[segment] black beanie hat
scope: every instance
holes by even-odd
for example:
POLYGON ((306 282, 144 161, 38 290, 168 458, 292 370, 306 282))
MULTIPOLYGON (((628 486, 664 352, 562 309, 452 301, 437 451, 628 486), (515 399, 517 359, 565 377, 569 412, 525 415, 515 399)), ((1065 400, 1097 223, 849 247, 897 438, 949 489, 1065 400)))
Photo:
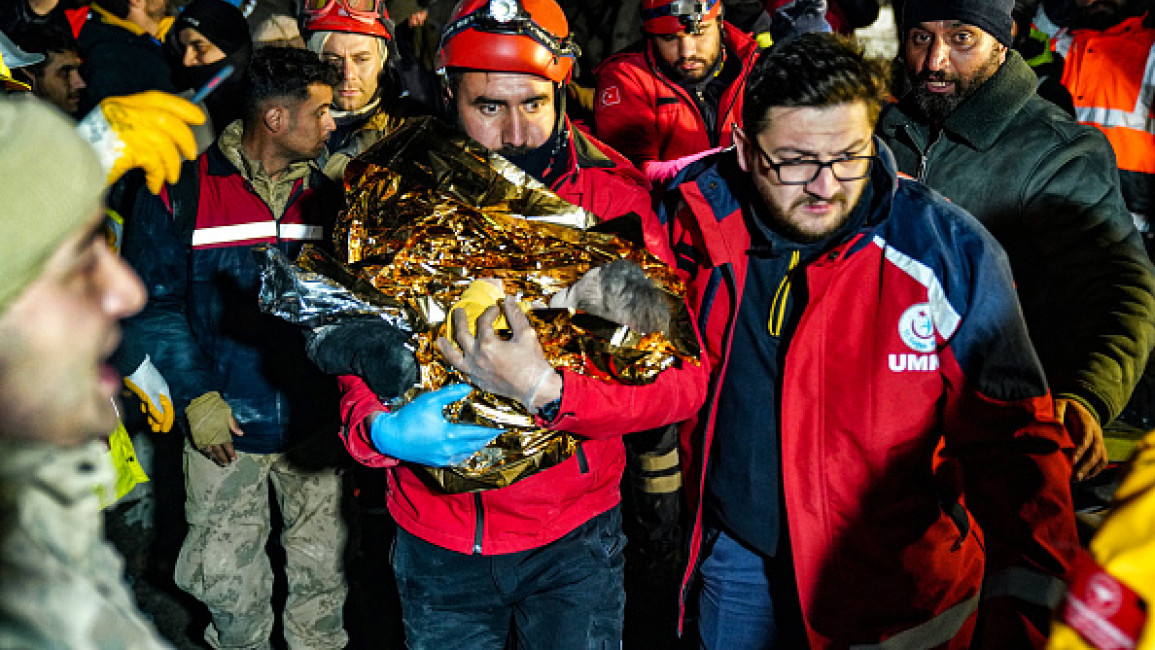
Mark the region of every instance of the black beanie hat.
POLYGON ((178 37, 181 30, 191 27, 203 35, 227 55, 231 55, 246 47, 251 47, 251 40, 248 23, 239 9, 224 0, 193 0, 178 16, 171 32, 178 37))
POLYGON ((902 24, 904 36, 914 26, 924 22, 943 21, 957 21, 978 27, 988 33, 1003 45, 1010 46, 1012 41, 1012 12, 1015 0, 907 0, 904 7, 902 24))

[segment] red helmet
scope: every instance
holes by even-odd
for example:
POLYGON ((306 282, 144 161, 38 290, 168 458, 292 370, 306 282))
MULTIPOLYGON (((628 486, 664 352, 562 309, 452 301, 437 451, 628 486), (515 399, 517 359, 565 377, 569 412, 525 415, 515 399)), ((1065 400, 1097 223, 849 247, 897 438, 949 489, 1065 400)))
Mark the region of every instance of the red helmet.
POLYGON ((702 22, 715 19, 720 15, 722 8, 722 0, 642 0, 641 9, 644 30, 651 34, 674 34, 683 31, 698 33, 702 22))
POLYGON ((307 32, 328 31, 345 32, 369 35, 392 40, 391 24, 385 4, 385 0, 306 0, 302 9, 303 31, 307 32))
POLYGON ((565 14, 555 0, 460 0, 442 35, 439 49, 440 67, 534 74, 558 83, 568 82, 580 50, 571 37, 565 14))

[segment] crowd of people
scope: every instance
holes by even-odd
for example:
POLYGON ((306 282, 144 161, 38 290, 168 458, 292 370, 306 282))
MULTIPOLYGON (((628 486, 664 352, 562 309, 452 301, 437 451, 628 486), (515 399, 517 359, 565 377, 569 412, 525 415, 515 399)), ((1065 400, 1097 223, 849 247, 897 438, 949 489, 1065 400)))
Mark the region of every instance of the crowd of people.
MULTIPOLYGON (((1155 333, 1152 201, 1155 173, 1155 13, 1145 0, 895 0, 899 57, 889 62, 865 55, 852 35, 880 16, 874 0, 635 0, 619 3, 548 0, 300 0, 11 0, 0 6, 0 634, 0 648, 170 648, 134 601, 121 558, 102 534, 102 513, 129 458, 110 452, 108 436, 122 420, 176 442, 178 462, 146 466, 155 480, 182 485, 170 579, 208 610, 203 642, 214 648, 350 648, 351 555, 388 554, 406 648, 621 648, 639 597, 658 614, 647 648, 1155 648, 1146 608, 1154 596, 1155 376, 1147 370, 1155 333), (309 330, 262 311, 260 245, 294 258, 306 247, 335 250, 334 229, 354 193, 359 156, 428 115, 593 217, 599 228, 637 230, 637 243, 677 275, 699 359, 681 359, 646 382, 622 382, 550 363, 534 324, 500 282, 487 283, 488 302, 454 314, 436 348, 466 382, 400 400, 416 380, 414 349, 391 323, 362 317, 309 330), (451 467, 490 444, 500 431, 454 419, 446 409, 476 390, 519 404, 535 427, 575 437, 573 452, 502 487, 457 492, 431 481, 425 469, 451 467), (357 507, 388 513, 391 534, 359 522, 357 507), (274 534, 284 560, 269 558, 274 534)), ((662 302, 609 264, 597 284, 621 305, 662 302)), ((559 291, 551 303, 582 312, 587 303, 559 291)))

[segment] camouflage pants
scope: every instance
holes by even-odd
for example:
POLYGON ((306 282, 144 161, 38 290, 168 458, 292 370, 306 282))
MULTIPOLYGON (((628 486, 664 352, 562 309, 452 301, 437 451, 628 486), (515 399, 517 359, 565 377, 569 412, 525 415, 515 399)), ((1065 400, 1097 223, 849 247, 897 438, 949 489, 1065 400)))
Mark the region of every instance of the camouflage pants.
POLYGON ((272 608, 273 572, 265 548, 271 526, 268 487, 272 484, 284 524, 280 541, 285 551, 288 594, 283 615, 285 635, 289 648, 343 648, 348 640, 341 615, 348 590, 342 564, 348 528, 341 514, 341 475, 334 469, 303 469, 291 461, 288 454, 248 454, 237 451, 237 461, 220 468, 186 441, 184 453, 188 531, 175 568, 175 583, 209 607, 212 618, 204 637, 213 648, 268 648, 274 621, 272 608))

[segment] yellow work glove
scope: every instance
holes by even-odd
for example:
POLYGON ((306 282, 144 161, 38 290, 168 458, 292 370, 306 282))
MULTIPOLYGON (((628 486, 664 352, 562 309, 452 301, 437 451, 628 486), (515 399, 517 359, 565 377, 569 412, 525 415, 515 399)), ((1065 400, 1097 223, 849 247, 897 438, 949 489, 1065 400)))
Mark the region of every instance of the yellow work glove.
MULTIPOLYGON (((466 324, 470 333, 476 335, 476 321, 489 307, 498 306, 504 297, 504 290, 500 280, 486 278, 473 281, 462 294, 456 303, 452 306, 447 324, 447 331, 452 332, 454 327, 453 323, 458 314, 464 313, 466 324)), ((499 316, 494 325, 495 330, 508 328, 504 316, 499 316)))
POLYGON ((1072 573, 1069 592, 1058 610, 1048 648, 1054 650, 1133 647, 1142 650, 1155 649, 1155 627, 1147 609, 1155 600, 1155 434, 1149 434, 1139 447, 1131 467, 1116 494, 1111 511, 1090 544, 1092 559, 1086 558, 1072 573))
POLYGON ((150 357, 146 355, 144 359, 135 371, 124 379, 125 385, 141 400, 141 410, 147 417, 152 431, 165 434, 171 430, 175 419, 175 409, 171 400, 169 387, 165 379, 151 362, 150 357))
POLYGON ((147 187, 154 193, 159 193, 165 182, 174 183, 179 179, 182 159, 196 157, 196 142, 190 126, 205 123, 204 112, 191 102, 171 94, 158 91, 148 91, 132 95, 106 98, 83 119, 78 126, 79 133, 97 152, 104 167, 108 172, 108 184, 113 183, 128 170, 139 167, 145 171, 147 187))

